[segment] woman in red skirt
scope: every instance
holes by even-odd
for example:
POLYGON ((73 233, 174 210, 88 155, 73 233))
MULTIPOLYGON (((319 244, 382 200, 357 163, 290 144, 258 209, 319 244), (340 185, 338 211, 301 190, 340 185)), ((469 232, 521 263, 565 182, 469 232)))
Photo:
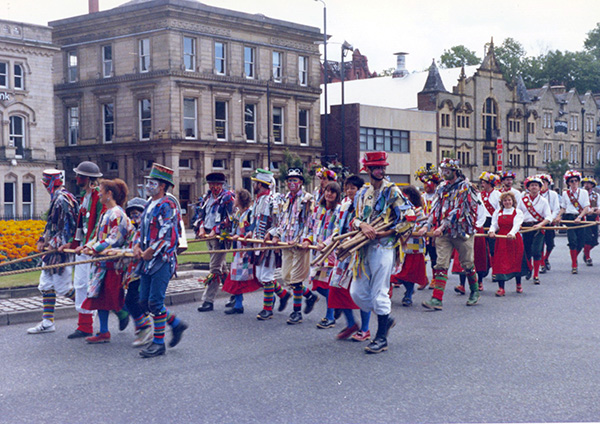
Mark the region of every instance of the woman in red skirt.
POLYGON ((506 236, 506 238, 498 238, 496 239, 494 256, 492 262, 493 279, 498 282, 499 286, 496 296, 505 296, 505 282, 513 278, 516 278, 516 289, 517 293, 522 293, 521 276, 527 274, 522 269, 524 248, 522 238, 519 232, 523 219, 523 213, 519 210, 515 208, 516 200, 514 195, 510 192, 505 192, 500 196, 501 208, 495 212, 492 218, 492 223, 487 236, 495 238, 496 234, 506 236))

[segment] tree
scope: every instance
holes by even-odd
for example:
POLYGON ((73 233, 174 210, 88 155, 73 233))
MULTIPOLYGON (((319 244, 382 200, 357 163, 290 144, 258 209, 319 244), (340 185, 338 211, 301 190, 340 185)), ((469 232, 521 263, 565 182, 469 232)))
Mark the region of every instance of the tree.
POLYGON ((440 58, 440 67, 445 68, 454 68, 462 66, 480 65, 481 59, 477 57, 476 53, 463 45, 452 46, 449 50, 444 50, 444 51, 440 58))
POLYGON ((584 47, 586 51, 595 56, 595 58, 600 60, 600 23, 597 23, 596 27, 587 33, 587 37, 584 42, 584 47))
POLYGON ((293 153, 292 154, 287 148, 284 153, 284 160, 279 169, 280 172, 279 179, 282 183, 286 181, 288 169, 293 168, 299 168, 303 169, 303 174, 305 181, 305 185, 309 186, 312 180, 312 179, 309 173, 309 170, 305 169, 304 165, 301 158, 297 154, 293 153))
POLYGON ((376 73, 377 75, 377 77, 381 77, 392 76, 394 71, 395 71, 395 68, 391 67, 393 68, 388 68, 378 73, 376 73))
POLYGON ((522 44, 510 37, 505 39, 501 45, 495 48, 495 56, 505 80, 511 84, 522 72, 525 67, 526 52, 522 44))
POLYGON ((564 175, 569 168, 568 159, 561 159, 563 160, 554 161, 547 164, 546 167, 549 173, 552 177, 555 183, 556 187, 562 186, 562 179, 564 175))

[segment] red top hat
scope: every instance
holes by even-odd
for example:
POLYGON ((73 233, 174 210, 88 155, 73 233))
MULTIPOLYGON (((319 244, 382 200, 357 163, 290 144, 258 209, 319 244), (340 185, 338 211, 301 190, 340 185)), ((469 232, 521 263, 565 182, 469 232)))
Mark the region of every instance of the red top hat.
POLYGON ((377 151, 373 152, 366 152, 365 157, 361 160, 363 167, 361 171, 371 166, 388 166, 389 164, 387 161, 387 153, 383 151, 377 151))

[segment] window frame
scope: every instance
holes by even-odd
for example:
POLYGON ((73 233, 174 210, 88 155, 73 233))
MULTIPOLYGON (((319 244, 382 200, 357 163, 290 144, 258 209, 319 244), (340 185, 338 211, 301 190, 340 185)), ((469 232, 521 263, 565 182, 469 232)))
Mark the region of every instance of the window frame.
POLYGON ((244 126, 244 134, 248 143, 257 143, 257 104, 248 102, 244 104, 244 110, 243 114, 244 114, 243 120, 244 126), (252 116, 252 120, 248 120, 247 117, 248 116, 247 109, 248 106, 251 106, 253 109, 252 116), (252 125, 252 139, 248 138, 248 125, 252 125))
POLYGON ((250 79, 256 79, 256 48, 251 46, 244 46, 243 51, 244 70, 244 74, 245 78, 250 79), (247 52, 250 52, 251 56, 250 61, 247 60, 247 52))
POLYGON ((33 218, 34 214, 34 202, 35 198, 34 193, 34 183, 29 181, 24 181, 26 182, 22 182, 22 193, 21 197, 22 201, 21 200, 22 208, 22 216, 29 219, 33 218), (30 200, 28 201, 25 200, 25 194, 26 192, 25 187, 28 185, 29 189, 30 200), (29 206, 29 212, 28 215, 25 211, 25 206, 29 206))
POLYGON ((302 146, 310 146, 310 110, 305 108, 300 108, 298 112, 298 134, 299 144, 302 146), (304 125, 301 125, 301 114, 304 112, 306 115, 306 121, 304 125), (305 135, 305 143, 302 142, 302 135, 303 131, 305 135))
POLYGON ((74 83, 78 81, 78 56, 76 50, 71 50, 66 52, 67 60, 67 83, 74 83), (75 62, 74 66, 71 60, 73 57, 75 62))
POLYGON ((138 101, 138 123, 139 141, 145 141, 150 140, 152 135, 152 102, 150 98, 139 98, 138 101), (150 116, 145 118, 143 115, 144 109, 143 111, 144 102, 148 102, 149 106, 149 110, 150 116), (149 122, 149 127, 148 136, 144 138, 144 124, 149 122))
POLYGON ((198 120, 197 116, 198 112, 198 103, 197 98, 193 97, 183 97, 183 109, 182 118, 183 130, 184 138, 188 140, 198 140, 198 120), (193 101, 194 110, 193 111, 193 116, 186 116, 186 102, 193 101), (190 123, 188 122, 192 121, 193 125, 192 130, 193 128, 193 135, 188 137, 186 122, 190 123))
POLYGON ((15 158, 23 158, 26 140, 26 126, 27 122, 25 117, 18 115, 10 115, 9 118, 9 146, 16 149, 15 158), (21 121, 21 129, 22 133, 18 134, 14 132, 15 128, 15 124, 14 123, 17 118, 21 121), (20 145, 16 141, 20 139, 20 145))
POLYGON ((16 182, 12 181, 5 181, 3 188, 3 219, 11 219, 16 217, 16 202, 17 198, 16 187, 16 182), (7 186, 12 186, 12 201, 9 202, 7 199, 8 198, 7 193, 7 186), (6 213, 8 205, 13 210, 8 214, 6 213))
POLYGON ((108 44, 101 47, 102 55, 102 72, 103 78, 109 78, 113 76, 113 70, 114 72, 113 63, 113 53, 112 44, 108 44), (110 59, 107 59, 107 47, 110 51, 110 59), (107 67, 109 67, 108 73, 107 71, 107 67))
POLYGON ((298 58, 298 75, 299 85, 302 86, 308 86, 308 66, 309 60, 308 56, 299 55, 298 58))
POLYGON ((215 99, 214 105, 215 109, 214 116, 214 129, 216 137, 218 141, 228 141, 228 117, 229 113, 228 102, 229 101, 220 99, 215 99), (217 103, 223 103, 225 107, 224 109, 225 115, 224 113, 224 118, 218 118, 217 115, 218 111, 217 110, 217 103), (223 123, 222 127, 224 128, 223 137, 219 138, 219 131, 216 129, 220 128, 219 123, 223 123))
POLYGON ((66 111, 67 121, 67 142, 68 146, 76 146, 78 145, 80 130, 80 116, 79 105, 74 105, 72 106, 68 106, 66 111), (76 119, 76 125, 73 125, 73 120, 74 116, 72 112, 75 110, 77 112, 75 117, 76 119), (73 142, 73 128, 76 132, 75 139, 73 142))
POLYGON ((138 69, 139 73, 146 73, 150 71, 151 65, 151 55, 150 38, 143 38, 138 40, 138 69), (146 52, 145 44, 147 44, 147 50, 146 52))
POLYGON ((275 50, 272 53, 272 75, 273 81, 278 83, 282 82, 283 78, 283 70, 284 52, 275 50), (277 54, 279 61, 278 65, 276 65, 275 60, 277 54))
POLYGON ((227 43, 220 41, 215 41, 213 47, 214 45, 214 68, 215 74, 220 75, 227 75, 227 43), (217 47, 218 45, 222 46, 222 56, 217 56, 217 47), (221 64, 222 70, 219 70, 218 64, 221 64))
POLYGON ((195 72, 197 67, 196 63, 197 59, 197 41, 195 37, 190 37, 184 35, 182 39, 182 48, 183 52, 182 56, 183 60, 183 67, 184 71, 189 72, 195 72), (191 40, 191 52, 186 52, 186 40, 191 40), (188 63, 192 67, 188 67, 188 63))
POLYGON ((25 90, 24 72, 24 68, 22 64, 16 62, 13 66, 13 88, 16 90, 25 90), (17 69, 19 69, 19 72, 17 72, 17 69), (19 80, 19 83, 16 82, 19 80))
POLYGON ((285 144, 285 132, 284 134, 285 128, 284 123, 285 114, 283 106, 273 106, 271 112, 271 119, 273 142, 275 144, 285 144), (275 112, 276 110, 280 111, 280 122, 276 124, 276 117, 275 112), (279 129, 280 139, 278 142, 276 135, 276 130, 279 129))
POLYGON ((103 143, 107 144, 111 144, 113 142, 115 133, 115 116, 116 118, 115 109, 115 102, 109 102, 107 103, 103 103, 101 108, 102 120, 102 137, 103 143), (108 105, 112 105, 112 121, 106 121, 107 115, 107 109, 108 105), (107 137, 107 129, 109 125, 112 129, 111 136, 109 140, 107 137))
POLYGON ((0 65, 3 65, 4 70, 2 73, 0 70, 0 88, 8 88, 9 84, 9 62, 0 61, 0 65), (2 79, 4 82, 4 84, 1 83, 2 79))

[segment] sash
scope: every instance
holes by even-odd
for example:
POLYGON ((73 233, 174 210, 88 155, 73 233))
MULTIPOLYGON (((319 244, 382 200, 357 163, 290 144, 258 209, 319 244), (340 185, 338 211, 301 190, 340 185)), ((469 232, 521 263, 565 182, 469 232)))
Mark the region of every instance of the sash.
POLYGON ((482 191, 481 194, 482 200, 485 207, 492 217, 495 211, 495 209, 494 208, 489 201, 489 197, 491 192, 487 193, 489 192, 482 191))
POLYGON ((578 201, 578 195, 576 198, 575 196, 569 188, 567 191, 569 198, 569 199, 573 206, 577 208, 580 214, 583 210, 583 208, 578 201))
POLYGON ((539 222, 543 221, 544 219, 536 210, 533 204, 529 195, 524 195, 521 200, 526 207, 528 212, 532 215, 533 218, 539 222))

